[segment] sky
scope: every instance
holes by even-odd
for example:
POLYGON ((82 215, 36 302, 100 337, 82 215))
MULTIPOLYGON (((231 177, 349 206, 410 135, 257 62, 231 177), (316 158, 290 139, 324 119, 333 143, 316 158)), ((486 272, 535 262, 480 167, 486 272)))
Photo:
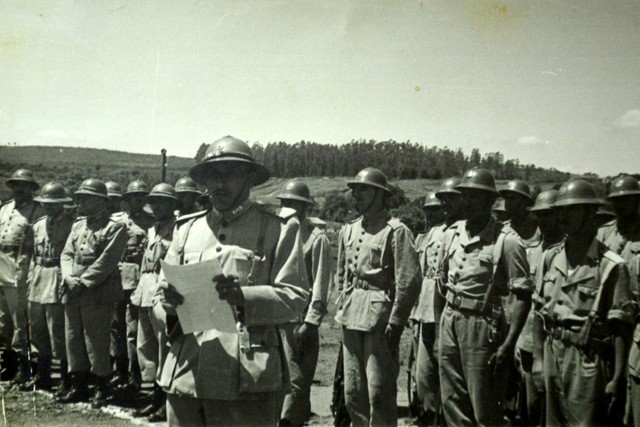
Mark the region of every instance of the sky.
POLYGON ((603 175, 640 172, 640 1, 612 1, 391 1, 387 0, 339 1, 268 1, 118 0, 68 1, 4 0, 0 5, 0 144, 78 146, 157 154, 164 147, 170 155, 193 157, 199 146, 229 134, 249 142, 300 141, 340 144, 356 139, 395 140, 488 153, 499 151, 507 158, 576 173, 594 172, 603 175))

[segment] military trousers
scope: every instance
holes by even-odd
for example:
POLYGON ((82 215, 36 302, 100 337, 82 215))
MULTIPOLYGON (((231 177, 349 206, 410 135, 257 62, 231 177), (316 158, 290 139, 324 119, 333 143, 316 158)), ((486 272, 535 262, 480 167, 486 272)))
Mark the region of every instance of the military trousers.
POLYGON ((203 426, 277 426, 279 419, 281 398, 282 393, 267 393, 255 400, 240 400, 232 401, 205 399, 200 399, 190 396, 168 393, 167 398, 167 422, 168 426, 198 427, 203 426))
POLYGON ((519 348, 516 352, 516 364, 521 376, 521 381, 519 395, 519 401, 518 405, 521 423, 525 425, 531 425, 536 426, 541 425, 544 418, 545 398, 544 392, 538 390, 534 383, 533 378, 531 373, 533 364, 533 353, 519 348))
POLYGON ((397 379, 399 368, 398 349, 390 350, 384 335, 384 330, 378 329, 368 332, 352 330, 343 327, 344 377, 345 401, 353 426, 384 426, 397 425, 397 379))
POLYGON ((31 341, 32 345, 38 353, 38 357, 45 360, 49 360, 54 357, 66 361, 65 331, 65 324, 64 305, 60 303, 45 304, 29 301, 29 316, 30 322, 29 326, 31 341))
POLYGON ((301 425, 309 419, 311 412, 311 404, 310 399, 311 387, 318 360, 319 350, 319 334, 317 328, 309 329, 309 334, 302 343, 296 338, 295 333, 301 325, 300 323, 291 323, 281 327, 284 348, 289 367, 291 388, 285 398, 280 418, 288 420, 292 423, 301 425))
POLYGON ((153 382, 157 380, 168 350, 168 338, 166 334, 166 317, 161 307, 157 309, 153 307, 139 307, 138 311, 139 315, 137 341, 137 351, 142 380, 146 382, 153 382))
POLYGON ((129 372, 137 371, 138 367, 137 357, 136 342, 137 337, 138 307, 130 303, 130 297, 134 290, 124 290, 124 300, 115 303, 115 307, 114 316, 111 325, 111 340, 110 349, 112 357, 127 358, 129 362, 129 372))
POLYGON ((16 286, 0 286, 0 346, 10 348, 21 355, 27 357, 29 346, 27 336, 27 327, 26 296, 19 293, 23 291, 16 286))
POLYGON ((101 378, 112 374, 112 368, 110 360, 110 327, 114 311, 114 303, 90 306, 65 305, 65 338, 69 372, 90 372, 101 378))
POLYGON ((602 425, 607 425, 607 404, 605 395, 606 377, 605 363, 599 354, 588 354, 573 345, 566 345, 560 341, 548 336, 545 341, 543 369, 546 394, 546 425, 552 426, 561 425, 579 425, 583 426, 602 425))
POLYGON ((507 368, 494 374, 494 367, 489 365, 489 360, 496 350, 496 345, 490 341, 490 324, 488 320, 471 312, 455 310, 448 305, 443 312, 440 325, 439 352, 440 357, 439 372, 443 412, 447 425, 456 426, 496 426, 506 424, 500 404, 506 385, 507 368))
POLYGON ((629 375, 628 379, 629 383, 628 394, 628 398, 627 396, 629 406, 628 411, 628 424, 636 427, 640 427, 640 377, 629 375))
POLYGON ((416 359, 416 375, 417 395, 422 405, 422 411, 425 413, 430 413, 434 415, 441 413, 440 390, 439 372, 437 355, 436 328, 436 323, 420 323, 420 338, 418 342, 418 349, 416 359))

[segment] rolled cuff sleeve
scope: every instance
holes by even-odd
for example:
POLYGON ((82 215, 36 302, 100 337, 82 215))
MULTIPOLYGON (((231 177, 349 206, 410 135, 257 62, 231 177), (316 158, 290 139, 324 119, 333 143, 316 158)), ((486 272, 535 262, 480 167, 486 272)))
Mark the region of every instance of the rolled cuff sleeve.
POLYGON ((632 325, 634 322, 632 313, 627 310, 621 309, 610 309, 607 314, 607 320, 614 320, 619 321, 623 323, 632 325))
POLYGON ((511 280, 510 279, 508 287, 510 291, 525 292, 529 294, 533 294, 534 290, 534 285, 533 281, 529 278, 516 278, 511 280))

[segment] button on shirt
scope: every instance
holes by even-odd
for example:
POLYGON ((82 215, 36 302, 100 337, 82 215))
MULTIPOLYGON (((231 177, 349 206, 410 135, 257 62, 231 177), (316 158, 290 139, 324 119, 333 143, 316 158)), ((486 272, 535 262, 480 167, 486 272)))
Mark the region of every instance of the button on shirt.
POLYGON ((421 290, 418 302, 412 314, 411 318, 426 323, 431 323, 435 322, 434 301, 436 283, 435 279, 438 268, 439 261, 439 255, 442 245, 442 239, 445 232, 448 228, 448 224, 441 224, 431 228, 427 233, 421 234, 417 237, 415 245, 418 256, 422 274, 422 283, 421 290))

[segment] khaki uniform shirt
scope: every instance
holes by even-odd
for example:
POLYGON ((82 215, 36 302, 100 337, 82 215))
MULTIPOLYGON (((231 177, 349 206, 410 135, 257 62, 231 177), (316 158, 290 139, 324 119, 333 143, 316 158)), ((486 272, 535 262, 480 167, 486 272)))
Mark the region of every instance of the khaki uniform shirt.
POLYGON ((477 300, 483 300, 492 283, 497 287, 492 294, 501 297, 508 295, 510 291, 518 290, 533 293, 533 284, 529 275, 529 268, 525 248, 520 238, 513 232, 492 218, 484 229, 477 235, 471 238, 466 229, 466 221, 458 221, 446 232, 443 238, 443 262, 442 267, 443 277, 449 290, 462 297, 477 300), (505 233, 503 247, 496 267, 494 270, 494 247, 498 240, 500 233, 505 233))
POLYGON ((444 223, 433 227, 427 233, 421 234, 416 238, 416 250, 418 254, 422 275, 422 285, 418 303, 415 307, 411 318, 424 323, 435 323, 434 301, 436 289, 436 274, 438 270, 438 259, 442 244, 442 239, 446 230, 448 229, 448 225, 444 223))
MULTIPOLYGON (((172 343, 158 383, 169 393, 187 395, 202 399, 235 400, 248 400, 259 398, 260 393, 281 392, 288 387, 288 368, 277 325, 297 320, 307 305, 309 292, 299 231, 300 225, 296 217, 289 218, 286 222, 248 199, 231 212, 221 213, 215 211, 199 212, 179 219, 165 261, 171 264, 188 264, 218 258, 225 274, 237 273, 244 297, 244 306, 236 308, 238 315, 238 333, 221 332, 215 329, 184 335, 177 329, 171 329, 168 334, 172 343)), ((169 329, 177 320, 171 317, 167 319, 169 329)), ((160 281, 166 283, 161 272, 160 281)), ((213 282, 211 292, 216 292, 213 282)))
POLYGON ((391 217, 387 211, 383 211, 377 216, 366 221, 361 217, 343 226, 340 233, 338 251, 337 279, 338 299, 336 321, 351 330, 368 331, 383 328, 389 323, 404 326, 419 295, 420 289, 420 266, 414 246, 414 239, 409 229, 397 219, 391 217))
POLYGON ((9 200, 0 206, 0 286, 8 286, 12 287, 21 286, 26 286, 26 281, 29 264, 26 256, 19 254, 21 245, 29 226, 39 218, 44 215, 44 211, 37 202, 31 201, 18 206, 14 200, 9 200))
POLYGON ((161 270, 160 261, 165 259, 167 253, 173 237, 173 233, 176 220, 175 217, 171 217, 168 221, 157 222, 153 227, 149 228, 141 268, 139 284, 132 294, 131 299, 132 304, 142 307, 153 307, 153 299, 157 292, 159 275, 161 270))
POLYGON ((65 304, 70 304, 84 306, 109 304, 123 299, 123 295, 118 263, 122 258, 127 239, 127 232, 125 224, 110 219, 108 212, 104 211, 94 217, 79 217, 74 224, 61 255, 61 267, 63 279, 70 276, 78 277, 85 287, 80 294, 72 297, 66 296, 65 304))
POLYGON ((303 245, 303 251, 308 281, 311 286, 311 300, 304 318, 304 322, 319 326, 322 321, 323 317, 327 312, 327 302, 329 289, 332 287, 333 279, 333 270, 334 264, 331 253, 331 245, 329 239, 324 231, 315 226, 306 218, 301 221, 300 225, 301 241, 303 245))
POLYGON ((608 321, 614 320, 631 324, 633 311, 630 298, 628 269, 623 259, 611 251, 595 238, 585 257, 573 272, 569 271, 564 242, 551 248, 553 255, 545 255, 548 266, 542 271, 537 272, 541 290, 540 294, 541 304, 538 310, 545 320, 545 328, 560 327, 574 333, 579 332, 586 321, 591 310, 595 310, 599 318, 604 321, 604 331, 593 331, 594 336, 605 337, 609 334, 607 329, 608 321), (598 307, 594 307, 600 287, 602 293, 598 307))
POLYGON ((32 261, 33 265, 29 275, 28 300, 41 304, 61 303, 61 293, 62 279, 60 265, 60 257, 75 219, 65 211, 55 217, 43 216, 32 225, 27 233, 23 246, 25 255, 32 261))
POLYGON ((125 290, 132 290, 137 287, 140 277, 140 266, 144 252, 147 233, 147 229, 152 226, 153 220, 147 215, 143 213, 133 216, 126 212, 118 212, 112 215, 112 220, 123 223, 126 227, 128 238, 122 260, 120 264, 122 287, 125 290))

